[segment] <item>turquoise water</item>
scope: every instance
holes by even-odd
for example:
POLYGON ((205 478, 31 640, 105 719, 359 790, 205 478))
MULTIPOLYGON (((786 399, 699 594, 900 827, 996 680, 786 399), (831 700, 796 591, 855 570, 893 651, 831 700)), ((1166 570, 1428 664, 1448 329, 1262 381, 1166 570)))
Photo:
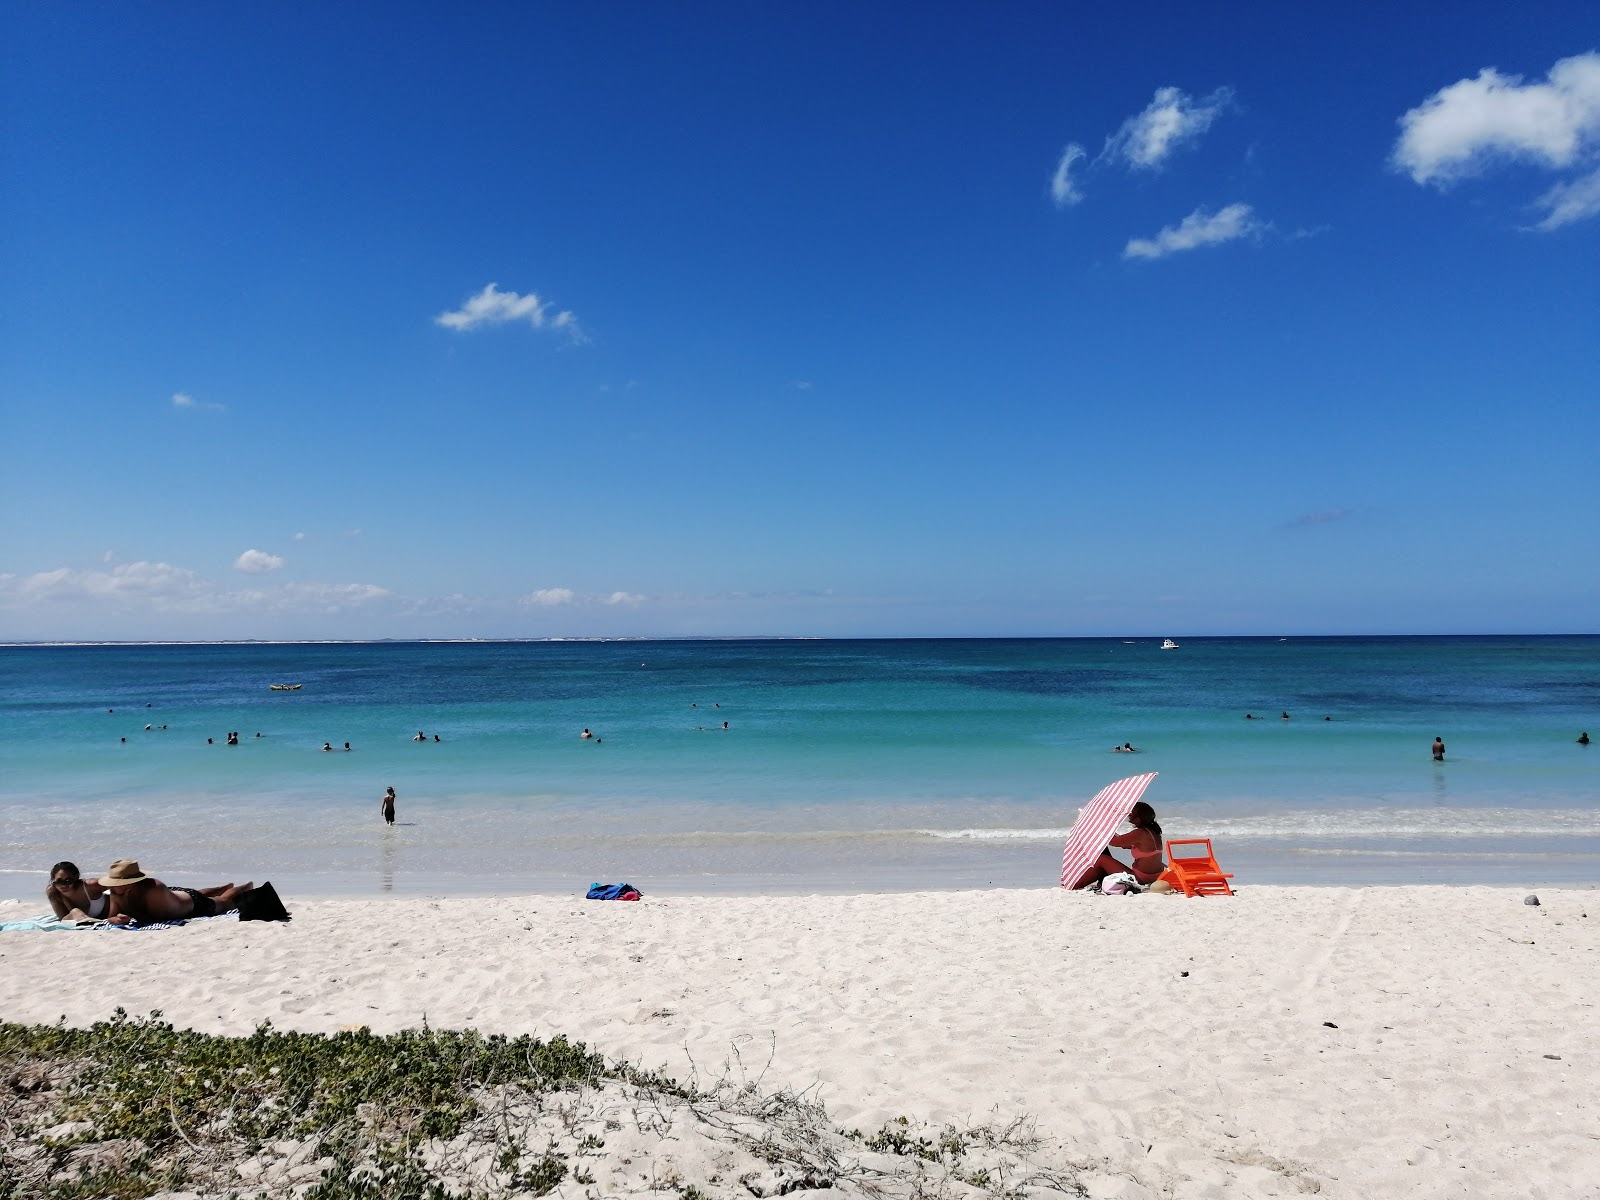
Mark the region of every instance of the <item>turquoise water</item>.
POLYGON ((1161 772, 1149 794, 1170 837, 1212 836, 1221 857, 1252 881, 1600 882, 1600 749, 1575 745, 1580 729, 1600 734, 1600 637, 1443 638, 1192 639, 1170 652, 1151 639, 450 643, 22 646, 0 648, 0 896, 35 896, 50 863, 68 857, 90 872, 125 854, 180 882, 269 877, 304 894, 568 889, 622 877, 648 890, 814 890, 1048 884, 1076 808, 1108 781, 1144 770, 1161 772), (399 824, 385 828, 377 806, 386 785, 398 789, 399 824), (1443 765, 1428 753, 1436 734, 1449 745, 1443 765), (1110 753, 1129 740, 1139 755, 1110 753))

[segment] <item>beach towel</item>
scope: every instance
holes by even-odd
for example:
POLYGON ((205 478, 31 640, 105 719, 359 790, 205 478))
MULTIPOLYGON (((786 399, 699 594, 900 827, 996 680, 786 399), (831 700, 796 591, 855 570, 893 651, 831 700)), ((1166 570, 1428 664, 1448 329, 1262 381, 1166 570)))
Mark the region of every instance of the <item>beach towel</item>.
POLYGON ((45 931, 74 931, 80 929, 92 928, 101 923, 91 921, 71 922, 58 919, 52 913, 35 917, 25 918, 0 923, 0 932, 45 931))
POLYGON ((625 883, 615 884, 604 884, 596 882, 591 884, 586 898, 598 900, 613 900, 636 901, 641 899, 642 894, 630 884, 625 883))
POLYGON ((1097 860, 1117 828, 1123 822, 1157 773, 1152 772, 1117 781, 1103 789, 1081 810, 1069 833, 1063 855, 1061 886, 1071 888, 1097 860))
POLYGON ((140 932, 169 929, 215 921, 237 920, 240 915, 236 912, 231 912, 204 917, 193 917, 176 919, 171 921, 140 924, 118 925, 105 922, 97 922, 91 927, 97 930, 105 930, 125 932, 140 932))
POLYGON ((75 931, 82 930, 135 932, 182 927, 186 924, 208 921, 238 919, 238 913, 230 912, 211 917, 181 919, 167 922, 127 925, 112 924, 103 920, 90 920, 75 922, 59 920, 50 914, 0 923, 0 932, 39 931, 75 931))

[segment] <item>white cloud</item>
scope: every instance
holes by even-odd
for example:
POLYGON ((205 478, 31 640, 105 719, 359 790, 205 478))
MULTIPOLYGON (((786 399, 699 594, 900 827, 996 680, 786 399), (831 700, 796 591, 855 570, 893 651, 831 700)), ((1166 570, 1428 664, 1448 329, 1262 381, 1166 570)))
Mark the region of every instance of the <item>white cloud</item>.
POLYGON ((616 591, 611 594, 600 599, 601 604, 614 606, 619 605, 636 606, 642 603, 647 599, 644 595, 631 593, 623 591, 616 591))
POLYGON ((1600 169, 1573 181, 1557 184, 1535 201, 1535 207, 1546 209, 1546 216, 1533 227, 1539 231, 1548 232, 1570 223, 1600 213, 1600 169))
POLYGON ((376 585, 355 583, 340 584, 311 582, 307 583, 296 582, 283 585, 275 594, 257 593, 265 603, 282 611, 317 609, 330 612, 365 605, 390 597, 391 591, 376 585))
POLYGON ((1600 53, 1592 52, 1559 60, 1549 71, 1546 82, 1523 84, 1521 75, 1502 75, 1491 67, 1439 90, 1399 119, 1402 131, 1392 153, 1392 163, 1420 184, 1432 182, 1441 185, 1478 172, 1496 158, 1528 159, 1556 169, 1570 166, 1600 142, 1600 53))
POLYGON ((550 607, 570 604, 576 601, 576 592, 566 588, 547 588, 533 591, 521 597, 519 603, 531 606, 543 606, 550 607))
POLYGON ((1127 119, 1108 140, 1101 157, 1122 158, 1129 166, 1145 169, 1156 169, 1175 151, 1198 140, 1231 103, 1233 95, 1231 89, 1223 87, 1198 100, 1176 87, 1157 88, 1150 104, 1141 112, 1127 119))
POLYGON ((292 535, 292 540, 299 542, 305 540, 306 536, 304 532, 297 532, 292 535))
POLYGON ((1173 253, 1226 242, 1261 233, 1265 226, 1254 217, 1251 205, 1235 203, 1213 214, 1207 214, 1204 209, 1197 209, 1176 226, 1165 227, 1151 239, 1131 239, 1124 248, 1123 258, 1159 259, 1173 253))
POLYGON ((139 561, 114 566, 108 571, 78 571, 65 567, 24 577, 7 576, 5 592, 13 607, 34 602, 45 603, 100 599, 146 599, 160 604, 174 604, 201 596, 208 588, 207 583, 193 572, 169 564, 139 561))
POLYGON ((465 331, 481 326, 525 321, 533 327, 565 331, 576 341, 585 340, 575 316, 571 311, 552 312, 549 306, 534 292, 523 295, 511 291, 501 292, 493 281, 457 309, 439 314, 435 319, 436 324, 457 331, 465 331))
POLYGON ((11 610, 37 610, 71 604, 108 608, 121 612, 137 610, 156 613, 221 614, 327 612, 369 605, 392 595, 386 588, 360 583, 291 583, 275 587, 228 590, 189 570, 166 563, 142 561, 113 566, 110 570, 79 570, 60 568, 23 577, 12 575, 0 576, 0 608, 11 610))
POLYGON ((1069 143, 1064 150, 1053 175, 1050 188, 1052 199, 1058 208, 1064 208, 1079 203, 1083 198, 1083 193, 1071 178, 1071 172, 1074 164, 1087 158, 1084 148, 1076 143, 1069 143))
POLYGON ((203 403, 197 400, 190 394, 183 392, 176 392, 171 397, 171 403, 173 407, 186 410, 199 409, 205 409, 215 411, 224 411, 224 406, 216 403, 203 403))
POLYGON ((282 557, 273 555, 256 549, 248 549, 237 557, 233 565, 235 570, 249 574, 267 574, 282 568, 286 563, 282 557))

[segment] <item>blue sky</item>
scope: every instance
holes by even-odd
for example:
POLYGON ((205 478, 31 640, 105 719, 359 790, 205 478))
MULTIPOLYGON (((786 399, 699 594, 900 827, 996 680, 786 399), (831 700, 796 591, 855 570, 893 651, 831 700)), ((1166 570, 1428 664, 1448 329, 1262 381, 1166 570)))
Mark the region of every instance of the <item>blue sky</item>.
POLYGON ((0 9, 6 137, 0 153, 0 638, 461 637, 596 635, 1019 635, 1600 630, 1594 421, 1600 396, 1600 22, 1591 3, 1398 5, 1360 15, 1178 5, 672 5, 81 5, 0 9))

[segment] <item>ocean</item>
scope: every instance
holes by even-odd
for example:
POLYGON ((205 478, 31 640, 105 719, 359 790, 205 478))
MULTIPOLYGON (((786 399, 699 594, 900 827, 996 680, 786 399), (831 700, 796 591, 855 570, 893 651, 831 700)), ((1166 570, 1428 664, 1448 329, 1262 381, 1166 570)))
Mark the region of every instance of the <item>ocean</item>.
POLYGON ((0 897, 39 898, 50 864, 67 858, 92 875, 125 856, 172 883, 273 880, 285 896, 562 893, 623 880, 650 892, 796 892, 1053 885, 1074 812, 1107 782, 1144 771, 1160 772, 1147 794, 1169 838, 1208 837, 1238 883, 1600 884, 1600 748, 1575 744, 1581 730, 1600 735, 1600 636, 1493 637, 1194 638, 1162 651, 1159 639, 597 641, 5 646, 0 659, 0 897), (378 803, 388 785, 398 792, 398 823, 385 826, 378 803), (1448 746, 1444 763, 1429 754, 1436 735, 1448 746))

